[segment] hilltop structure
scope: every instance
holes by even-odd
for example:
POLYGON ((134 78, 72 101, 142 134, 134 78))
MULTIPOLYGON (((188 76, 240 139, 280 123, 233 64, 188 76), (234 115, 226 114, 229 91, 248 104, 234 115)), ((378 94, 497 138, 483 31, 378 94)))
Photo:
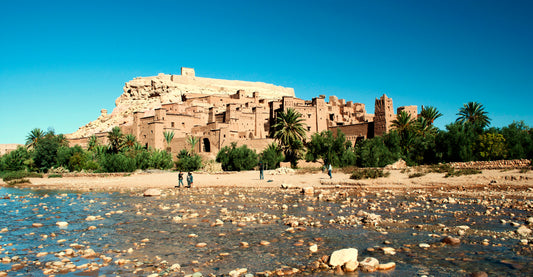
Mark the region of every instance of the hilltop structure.
MULTIPOLYGON (((273 141, 269 137, 271 125, 275 122, 278 112, 292 108, 301 114, 307 129, 308 138, 315 133, 327 130, 334 131, 338 128, 346 134, 347 139, 354 143, 358 140, 369 138, 386 133, 395 117, 392 100, 385 95, 375 101, 375 116, 366 112, 365 105, 330 96, 327 102, 325 96, 321 95, 308 101, 294 97, 294 89, 255 82, 231 81, 196 77, 193 69, 183 67, 180 75, 172 75, 160 74, 154 77, 139 77, 125 84, 123 93, 116 101, 116 107, 110 115, 104 109, 99 118, 83 127, 73 134, 68 135, 71 143, 85 146, 89 137, 96 134, 101 143, 107 143, 107 134, 113 126, 119 126, 125 134, 133 134, 143 146, 166 150, 168 146, 164 138, 164 132, 174 132, 174 138, 169 146, 174 155, 182 149, 190 147, 186 142, 188 136, 198 138, 197 152, 215 155, 223 147, 235 142, 239 145, 245 144, 260 151, 273 141)), ((408 111, 412 116, 417 117, 417 106, 406 106, 397 109, 408 111)))

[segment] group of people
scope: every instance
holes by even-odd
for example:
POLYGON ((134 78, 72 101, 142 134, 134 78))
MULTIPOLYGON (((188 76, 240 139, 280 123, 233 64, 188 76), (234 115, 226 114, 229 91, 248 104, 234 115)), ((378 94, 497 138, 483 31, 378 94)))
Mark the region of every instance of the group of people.
MULTIPOLYGON (((193 176, 191 172, 188 172, 187 179, 187 188, 191 188, 193 184, 193 176)), ((177 186, 174 187, 177 188, 181 188, 179 187, 184 186, 185 187, 183 183, 183 173, 181 170, 178 175, 178 181, 179 181, 177 186)))

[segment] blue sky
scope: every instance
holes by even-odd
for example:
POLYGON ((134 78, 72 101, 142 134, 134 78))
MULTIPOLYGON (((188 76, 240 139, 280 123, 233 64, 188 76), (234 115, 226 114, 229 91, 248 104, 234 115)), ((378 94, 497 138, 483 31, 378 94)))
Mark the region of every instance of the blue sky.
POLYGON ((54 128, 57 133, 71 133, 99 116, 100 109, 113 110, 115 99, 121 94, 124 83, 138 76, 153 76, 159 73, 178 74, 181 66, 195 68, 197 76, 215 78, 265 82, 294 88, 298 98, 309 99, 324 93, 365 104, 368 112, 373 113, 375 99, 384 93, 393 98, 395 108, 404 105, 435 105, 444 116, 435 122, 440 129, 455 120, 457 111, 465 102, 474 101, 482 103, 492 120, 492 126, 502 127, 520 119, 533 126, 533 114, 530 108, 533 98, 533 1, 405 0, 389 1, 101 1, 0 1, 0 143, 24 143, 26 135, 33 128, 54 128))

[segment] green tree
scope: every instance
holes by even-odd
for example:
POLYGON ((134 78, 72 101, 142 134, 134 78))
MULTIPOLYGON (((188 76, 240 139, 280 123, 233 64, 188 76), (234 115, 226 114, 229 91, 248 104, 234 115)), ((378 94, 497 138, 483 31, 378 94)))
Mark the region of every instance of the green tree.
POLYGON ((443 116, 438 110, 438 109, 432 106, 427 106, 429 107, 422 107, 422 110, 420 114, 420 118, 424 120, 427 125, 433 125, 434 121, 440 117, 443 116))
POLYGON ((60 146, 60 141, 56 136, 49 132, 49 133, 39 140, 34 149, 33 154, 33 158, 35 165, 40 171, 47 172, 51 167, 56 166, 57 162, 57 153, 60 146))
POLYGON ((124 144, 124 136, 120 128, 120 127, 117 126, 112 129, 108 134, 108 142, 109 146, 108 148, 110 152, 115 154, 117 153, 123 148, 124 144))
POLYGON ((135 135, 131 134, 126 134, 128 135, 123 136, 123 146, 125 147, 132 148, 138 143, 136 138, 135 135))
POLYGON ((451 124, 446 125, 446 131, 439 131, 436 138, 437 151, 440 152, 442 160, 446 162, 461 162, 472 161, 476 159, 475 148, 476 142, 478 135, 476 126, 472 124, 463 124, 459 122, 456 122, 451 124))
POLYGON ((401 112, 397 114, 397 118, 392 121, 391 127, 395 128, 400 135, 401 136, 406 132, 410 131, 411 126, 414 122, 414 121, 411 117, 411 115, 404 111, 401 111, 401 112))
POLYGON ((505 158, 507 153, 507 149, 504 136, 502 134, 492 133, 486 133, 478 136, 476 151, 479 155, 482 160, 496 160, 505 158))
POLYGON ((31 155, 26 147, 19 146, 17 149, 10 152, 0 157, 2 161, 3 166, 2 170, 9 171, 19 171, 29 169, 28 166, 31 166, 33 164, 33 160, 31 159, 31 155))
POLYGON ((278 144, 274 142, 270 144, 269 144, 267 148, 264 149, 260 155, 260 159, 263 163, 265 165, 265 169, 275 169, 279 167, 281 162, 285 159, 284 158, 281 148, 277 145, 278 144))
POLYGON ((201 157, 197 154, 193 154, 189 153, 186 149, 182 149, 178 154, 177 156, 178 160, 176 162, 176 166, 177 170, 190 172, 191 171, 195 171, 201 168, 202 166, 202 161, 201 157))
POLYGON ((477 102, 469 102, 459 109, 458 117, 456 121, 462 124, 468 123, 476 126, 482 129, 489 125, 491 120, 488 116, 488 114, 484 109, 483 105, 477 102))
POLYGON ((196 145, 198 144, 199 140, 199 138, 191 136, 188 136, 187 138, 187 142, 191 147, 191 151, 190 149, 191 154, 193 154, 195 153, 196 145))
POLYGON ((501 128, 501 133, 505 139, 506 147, 508 151, 508 158, 513 159, 533 159, 533 129, 526 125, 523 120, 518 122, 514 122, 505 127, 501 128))
POLYGON ((291 166, 295 167, 303 149, 303 142, 306 135, 302 115, 291 108, 288 108, 285 112, 281 111, 277 113, 276 121, 272 126, 272 137, 277 140, 277 141, 284 152, 286 159, 291 162, 291 166))
POLYGON ((224 171, 232 171, 251 170, 257 165, 258 161, 257 159, 258 157, 254 150, 249 149, 245 144, 237 148, 235 142, 231 143, 231 147, 225 146, 220 150, 216 157, 216 161, 220 163, 224 171))
POLYGON ((344 133, 337 128, 337 134, 335 137, 332 131, 328 130, 313 134, 310 141, 307 145, 306 161, 315 161, 318 159, 322 159, 325 165, 331 163, 333 166, 340 167, 354 164, 343 164, 353 159, 348 156, 344 156, 344 161, 342 158, 346 151, 353 151, 350 148, 350 142, 346 140, 344 133))
POLYGON ((99 141, 96 135, 95 136, 94 134, 90 136, 88 140, 88 150, 91 151, 95 149, 99 144, 99 141))
POLYGON ((355 147, 355 153, 357 157, 357 165, 361 167, 383 167, 394 162, 398 160, 398 156, 391 152, 385 143, 383 136, 378 136, 380 137, 376 137, 358 142, 355 147))
POLYGON ((26 146, 29 148, 33 148, 37 145, 38 141, 44 137, 46 133, 39 128, 34 128, 34 129, 30 131, 26 138, 26 146))
POLYGON ((175 134, 174 133, 173 131, 164 131, 163 135, 164 135, 165 140, 167 144, 167 152, 171 152, 171 146, 170 146, 175 134))

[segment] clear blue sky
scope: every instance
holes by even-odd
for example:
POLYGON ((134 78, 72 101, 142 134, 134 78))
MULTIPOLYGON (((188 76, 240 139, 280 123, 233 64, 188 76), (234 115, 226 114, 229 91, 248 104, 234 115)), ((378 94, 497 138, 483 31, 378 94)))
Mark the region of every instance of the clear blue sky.
POLYGON ((533 103, 533 1, 446 0, 344 1, 65 1, 6 1, 0 3, 0 143, 23 143, 30 129, 53 127, 57 133, 71 133, 99 116, 100 108, 113 109, 115 99, 121 94, 124 83, 138 76, 153 76, 159 73, 178 73, 181 66, 195 68, 197 76, 215 78, 265 82, 294 88, 298 98, 309 99, 323 93, 366 104, 367 111, 373 114, 375 98, 384 93, 393 98, 395 108, 402 105, 434 105, 445 115, 435 123, 440 128, 455 120, 458 109, 466 102, 477 101, 484 105, 492 120, 492 126, 502 127, 520 119, 533 126, 533 113, 530 107, 533 103))

